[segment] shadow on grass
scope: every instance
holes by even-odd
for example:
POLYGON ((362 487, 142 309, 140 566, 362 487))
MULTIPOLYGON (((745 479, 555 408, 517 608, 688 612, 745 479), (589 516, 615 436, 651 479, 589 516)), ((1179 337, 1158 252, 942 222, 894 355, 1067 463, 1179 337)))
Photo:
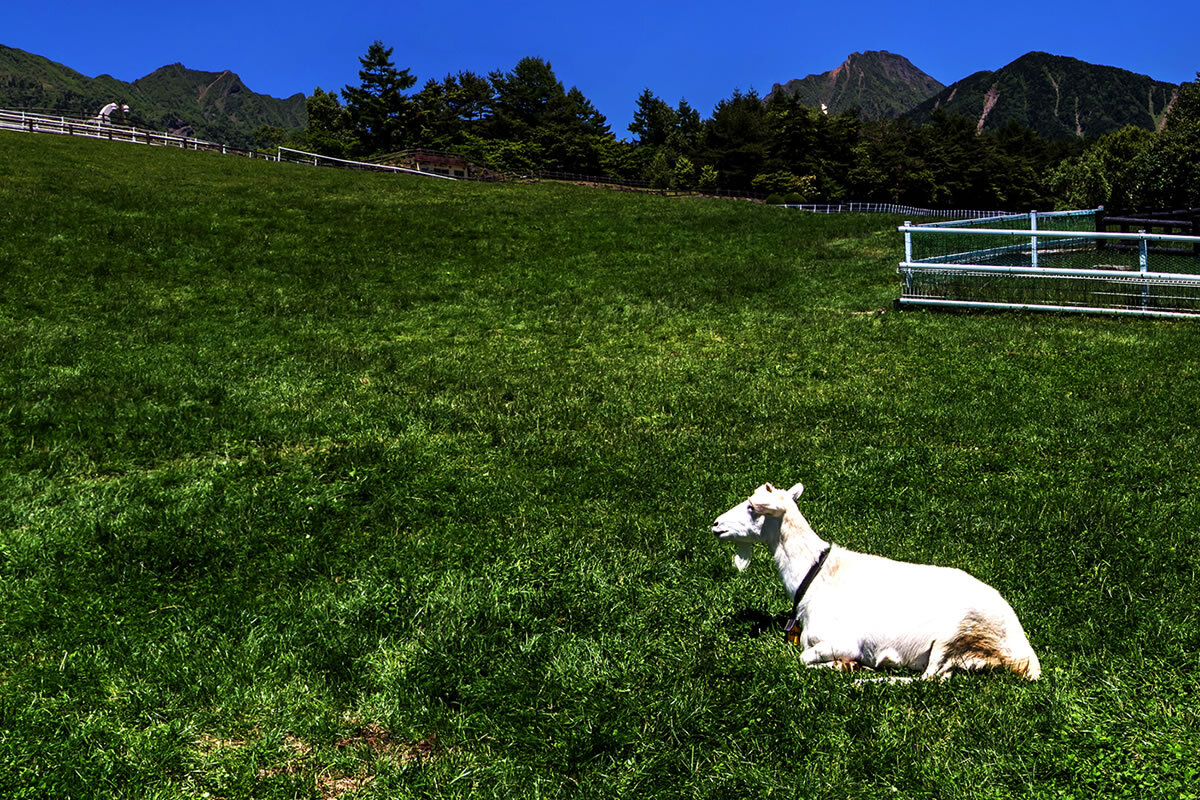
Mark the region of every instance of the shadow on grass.
POLYGON ((750 638, 757 638, 765 633, 782 635, 783 630, 789 616, 787 612, 773 615, 762 610, 748 607, 733 614, 729 621, 732 634, 746 636, 750 638))

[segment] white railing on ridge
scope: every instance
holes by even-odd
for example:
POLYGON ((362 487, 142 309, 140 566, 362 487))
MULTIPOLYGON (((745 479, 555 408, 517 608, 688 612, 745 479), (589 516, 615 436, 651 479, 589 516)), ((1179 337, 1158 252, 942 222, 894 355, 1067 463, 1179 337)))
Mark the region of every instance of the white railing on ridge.
POLYGON ((324 164, 377 171, 398 172, 454 180, 450 177, 423 171, 341 159, 280 147, 273 154, 237 148, 196 138, 147 130, 89 117, 59 116, 0 109, 0 130, 80 136, 111 141, 174 147, 283 162, 309 165, 324 164))
POLYGON ((841 213, 881 213, 922 217, 930 217, 960 219, 974 219, 984 217, 1007 217, 1011 212, 987 210, 936 209, 921 208, 897 204, 848 202, 846 203, 814 204, 780 204, 781 207, 826 214, 841 213))
POLYGON ((186 136, 147 130, 121 124, 105 122, 99 119, 86 117, 55 116, 0 109, 0 129, 15 130, 33 133, 48 133, 153 145, 178 147, 184 149, 209 151, 275 160, 272 156, 186 136))
POLYGON ((325 163, 359 169, 405 173, 449 180, 456 180, 452 176, 390 165, 344 159, 278 146, 276 161, 287 161, 315 166, 325 163))

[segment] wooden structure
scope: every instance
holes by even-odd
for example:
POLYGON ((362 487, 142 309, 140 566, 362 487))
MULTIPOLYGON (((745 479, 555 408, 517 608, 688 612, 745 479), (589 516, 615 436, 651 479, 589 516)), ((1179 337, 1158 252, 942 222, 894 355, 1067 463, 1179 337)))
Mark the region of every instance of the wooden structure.
POLYGON ((501 174, 475 162, 460 154, 424 148, 413 148, 373 159, 373 163, 395 166, 424 173, 460 179, 487 180, 498 180, 504 178, 501 174))
MULTIPOLYGON (((1109 232, 1132 233, 1138 232, 1186 235, 1200 237, 1200 208, 1183 209, 1168 211, 1137 212, 1127 215, 1108 215, 1102 207, 1096 210, 1096 232, 1109 232)), ((1200 238, 1193 247, 1193 254, 1200 257, 1200 238)), ((1109 246, 1105 239, 1097 239, 1098 250, 1109 246)))

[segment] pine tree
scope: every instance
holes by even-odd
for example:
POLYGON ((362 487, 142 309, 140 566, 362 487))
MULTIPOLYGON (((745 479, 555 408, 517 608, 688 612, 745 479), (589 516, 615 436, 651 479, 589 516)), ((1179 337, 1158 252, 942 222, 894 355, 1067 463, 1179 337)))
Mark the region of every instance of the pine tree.
POLYGON ((417 81, 407 68, 398 70, 391 59, 393 50, 376 40, 360 60, 359 76, 362 84, 357 87, 345 86, 342 92, 353 128, 357 137, 359 151, 365 155, 389 152, 409 146, 417 131, 417 116, 414 104, 403 92, 412 87, 417 81))
POLYGON ((756 92, 742 93, 736 90, 731 98, 720 101, 714 110, 712 118, 706 122, 702 138, 704 159, 719 171, 723 188, 745 190, 750 188, 751 180, 762 170, 767 158, 770 132, 763 103, 756 92))
POLYGON ((601 169, 603 145, 612 138, 606 120, 577 87, 567 91, 555 75, 549 62, 538 58, 524 58, 509 73, 493 72, 490 76, 494 92, 491 116, 486 127, 488 136, 531 145, 542 168, 594 174, 601 169))
POLYGON ((667 103, 653 94, 649 88, 645 88, 638 100, 631 124, 627 129, 636 136, 639 146, 653 148, 659 147, 665 144, 676 123, 676 114, 667 103))

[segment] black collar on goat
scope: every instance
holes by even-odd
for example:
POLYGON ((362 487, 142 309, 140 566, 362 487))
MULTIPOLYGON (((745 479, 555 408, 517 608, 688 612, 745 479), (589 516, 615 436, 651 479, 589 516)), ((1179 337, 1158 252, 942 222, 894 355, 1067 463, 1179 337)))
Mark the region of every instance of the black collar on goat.
POLYGON ((785 637, 787 641, 795 643, 799 640, 800 632, 797 628, 797 616, 800 604, 806 592, 825 562, 831 550, 831 545, 824 548, 797 588, 795 593, 792 611, 789 619, 785 626, 785 637))

